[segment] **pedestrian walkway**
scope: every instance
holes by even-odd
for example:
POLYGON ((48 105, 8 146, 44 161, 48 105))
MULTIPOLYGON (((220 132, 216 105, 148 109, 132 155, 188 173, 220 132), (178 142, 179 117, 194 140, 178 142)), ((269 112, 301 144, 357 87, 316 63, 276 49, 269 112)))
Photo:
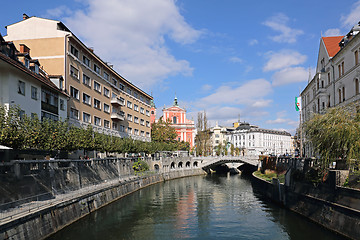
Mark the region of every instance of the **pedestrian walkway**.
POLYGON ((133 175, 110 180, 106 180, 102 182, 95 185, 87 186, 77 190, 71 191, 61 194, 56 194, 53 199, 45 200, 33 201, 26 203, 20 205, 13 208, 10 208, 6 210, 0 211, 0 227, 10 222, 35 213, 55 205, 74 199, 76 199, 82 196, 93 193, 99 190, 114 186, 134 180, 139 178, 138 176, 133 175))

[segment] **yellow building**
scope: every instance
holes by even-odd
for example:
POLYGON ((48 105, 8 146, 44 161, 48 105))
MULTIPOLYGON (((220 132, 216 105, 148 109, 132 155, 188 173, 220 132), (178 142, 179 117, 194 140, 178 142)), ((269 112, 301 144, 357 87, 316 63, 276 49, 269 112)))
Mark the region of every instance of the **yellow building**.
POLYGON ((131 137, 135 139, 146 141, 150 141, 150 103, 152 97, 117 73, 114 69, 93 52, 94 50, 86 46, 60 21, 52 20, 36 17, 29 17, 24 13, 22 21, 7 26, 7 36, 4 37, 6 41, 11 41, 18 47, 23 43, 31 49, 32 57, 38 59, 40 63, 48 74, 56 77, 52 80, 60 89, 64 89, 71 97, 68 103, 68 117, 70 122, 79 126, 85 127, 91 123, 95 130, 116 136, 125 137, 131 137))

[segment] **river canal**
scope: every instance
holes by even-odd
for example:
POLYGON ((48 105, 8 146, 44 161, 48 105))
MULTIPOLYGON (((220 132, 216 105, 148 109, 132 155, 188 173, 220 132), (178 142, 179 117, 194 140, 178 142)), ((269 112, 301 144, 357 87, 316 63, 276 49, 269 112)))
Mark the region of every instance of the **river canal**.
POLYGON ((178 179, 154 185, 138 191, 115 202, 99 210, 72 224, 48 239, 54 240, 75 239, 79 240, 102 239, 110 240, 115 239, 232 239, 260 240, 303 239, 342 239, 341 237, 289 211, 263 200, 260 196, 254 193, 249 179, 240 175, 228 176, 201 176, 178 179))

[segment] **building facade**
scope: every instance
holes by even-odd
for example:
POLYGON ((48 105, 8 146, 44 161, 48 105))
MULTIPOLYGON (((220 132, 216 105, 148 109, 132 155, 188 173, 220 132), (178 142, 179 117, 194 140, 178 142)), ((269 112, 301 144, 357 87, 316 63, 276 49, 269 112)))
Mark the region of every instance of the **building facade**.
MULTIPOLYGON (((342 106, 359 101, 360 97, 359 85, 360 75, 359 55, 360 49, 360 25, 355 25, 346 36, 322 37, 320 41, 318 60, 315 74, 301 93, 302 101, 302 107, 301 111, 303 123, 310 120, 312 113, 324 113, 328 107, 342 106)), ((315 156, 311 142, 306 140, 306 136, 302 133, 303 149, 303 155, 307 157, 315 156)))
POLYGON ((228 140, 234 147, 240 149, 242 155, 286 155, 295 154, 292 152, 293 148, 293 143, 291 138, 291 134, 285 131, 272 130, 268 129, 263 129, 245 122, 241 122, 235 130, 227 132, 228 140))
POLYGON ((24 14, 22 21, 7 26, 7 35, 5 39, 12 42, 17 46, 24 44, 30 48, 33 56, 39 61, 56 85, 70 95, 68 103, 67 115, 71 123, 78 126, 85 127, 91 124, 96 131, 111 135, 122 137, 131 137, 138 140, 151 141, 150 120, 150 104, 152 97, 117 73, 112 66, 104 61, 74 35, 62 22, 36 17, 29 17, 24 14))
POLYGON ((189 143, 191 150, 194 146, 195 136, 196 133, 194 121, 186 119, 186 110, 178 106, 177 98, 175 97, 173 106, 167 108, 163 108, 163 114, 162 118, 164 121, 169 120, 170 120, 171 124, 171 126, 175 128, 177 135, 177 140, 180 141, 184 141, 189 143))
POLYGON ((20 45, 20 51, 16 49, 15 45, 13 43, 4 41, 4 40, 0 34, 0 104, 8 108, 11 106, 18 106, 20 109, 20 117, 24 114, 32 117, 36 116, 41 119, 64 120, 67 118, 67 105, 68 95, 57 87, 40 67, 39 62, 30 56, 30 49, 25 45, 20 45))

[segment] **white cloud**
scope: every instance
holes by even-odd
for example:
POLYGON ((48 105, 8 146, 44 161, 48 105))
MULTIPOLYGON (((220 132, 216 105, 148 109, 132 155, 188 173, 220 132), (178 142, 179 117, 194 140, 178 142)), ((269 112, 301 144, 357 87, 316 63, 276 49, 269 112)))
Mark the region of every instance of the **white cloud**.
POLYGON ((324 35, 325 37, 334 36, 338 36, 342 35, 340 29, 336 28, 332 28, 334 29, 329 29, 325 31, 324 35))
POLYGON ((228 60, 233 63, 241 63, 244 61, 238 57, 232 57, 228 60))
POLYGON ((354 3, 351 9, 351 12, 345 16, 342 16, 340 20, 341 20, 343 26, 346 27, 351 27, 358 23, 360 19, 360 1, 358 1, 354 3))
POLYGON ((273 101, 270 99, 267 100, 261 99, 259 100, 258 100, 251 104, 252 107, 261 108, 269 106, 273 101))
POLYGON ((270 37, 273 41, 281 43, 295 43, 297 39, 298 36, 303 34, 304 32, 303 31, 298 29, 294 29, 288 26, 287 25, 289 21, 289 19, 285 14, 281 13, 278 14, 270 18, 263 23, 264 25, 269 27, 275 31, 280 32, 280 34, 275 36, 270 37))
POLYGON ((195 42, 201 35, 201 32, 193 28, 188 24, 180 13, 178 8, 173 0, 138 0, 126 1, 110 0, 106 1, 88 0, 85 9, 78 11, 67 18, 65 18, 65 22, 71 30, 81 37, 88 46, 95 47, 95 52, 105 61, 111 62, 116 70, 126 78, 145 89, 150 89, 150 87, 160 83, 169 76, 178 74, 191 75, 193 70, 190 66, 189 62, 185 60, 178 60, 171 54, 166 46, 166 37, 180 44, 186 44, 195 42))
POLYGON ((273 80, 272 82, 273 86, 277 86, 289 84, 299 82, 303 82, 308 80, 308 76, 309 74, 307 70, 305 68, 301 67, 295 67, 291 68, 286 68, 281 70, 277 72, 272 76, 273 80))
POLYGON ((208 84, 204 84, 201 88, 202 91, 210 91, 212 88, 212 86, 208 84))
POLYGON ((223 104, 251 104, 256 101, 261 100, 272 91, 271 83, 263 79, 255 79, 257 80, 252 80, 242 85, 238 86, 225 85, 220 87, 212 94, 206 97, 202 98, 199 102, 204 105, 223 104))
POLYGON ((263 69, 265 71, 269 71, 276 70, 289 67, 294 66, 301 64, 305 62, 307 58, 306 56, 299 53, 299 52, 291 50, 283 50, 279 52, 271 52, 266 55, 269 59, 267 63, 265 65, 263 69))
POLYGON ((249 42, 250 47, 251 46, 256 45, 258 44, 258 40, 256 39, 251 39, 249 42))
POLYGON ((59 18, 64 15, 70 15, 72 14, 72 10, 68 8, 69 7, 63 5, 56 8, 46 10, 46 11, 43 17, 48 18, 59 18))

